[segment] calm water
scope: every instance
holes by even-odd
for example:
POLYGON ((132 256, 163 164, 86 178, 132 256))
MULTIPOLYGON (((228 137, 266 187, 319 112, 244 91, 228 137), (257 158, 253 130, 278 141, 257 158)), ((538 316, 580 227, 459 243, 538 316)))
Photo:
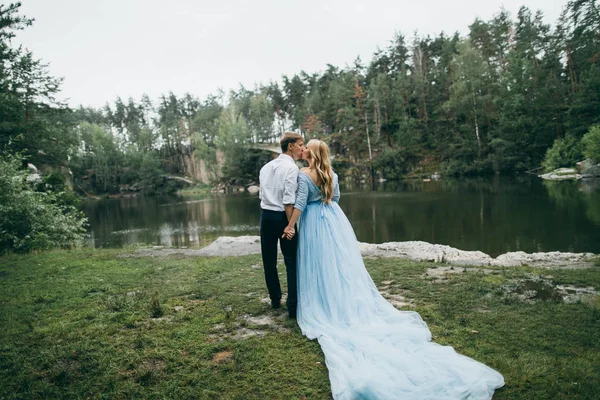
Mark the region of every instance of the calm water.
MULTIPOLYGON (((365 188, 351 187, 342 188, 341 206, 351 222, 360 241, 374 243, 415 240, 448 245, 465 250, 480 250, 493 256, 510 251, 564 251, 600 253, 600 189, 577 182, 544 182, 536 177, 511 178, 497 178, 453 181, 386 183, 372 191, 365 188)), ((89 218, 91 241, 95 247, 120 247, 139 243, 169 246, 203 246, 220 236, 259 235, 259 195, 235 194, 231 195, 175 196, 171 197, 139 197, 85 202, 83 210, 89 218)))

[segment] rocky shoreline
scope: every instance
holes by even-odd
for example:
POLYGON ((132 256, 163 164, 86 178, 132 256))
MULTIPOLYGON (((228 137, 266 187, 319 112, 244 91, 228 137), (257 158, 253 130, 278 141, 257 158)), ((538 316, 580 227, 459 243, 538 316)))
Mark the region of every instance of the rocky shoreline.
MULTIPOLYGON (((546 268, 581 269, 593 267, 595 254, 591 253, 543 252, 538 253, 512 252, 506 253, 494 258, 480 251, 464 251, 446 245, 432 244, 420 241, 409 241, 405 242, 391 242, 379 244, 358 243, 363 257, 378 258, 396 258, 459 265, 505 267, 521 266, 525 265, 546 268)), ((152 248, 139 249, 132 253, 122 255, 122 257, 157 257, 173 255, 213 257, 241 256, 256 254, 260 254, 260 236, 242 236, 236 237, 222 236, 209 245, 201 249, 173 248, 156 247, 152 248)))
POLYGON ((575 168, 559 168, 553 171, 538 176, 546 180, 566 180, 573 179, 577 180, 584 179, 596 179, 600 178, 600 164, 594 164, 591 159, 587 159, 578 163, 577 163, 575 168))

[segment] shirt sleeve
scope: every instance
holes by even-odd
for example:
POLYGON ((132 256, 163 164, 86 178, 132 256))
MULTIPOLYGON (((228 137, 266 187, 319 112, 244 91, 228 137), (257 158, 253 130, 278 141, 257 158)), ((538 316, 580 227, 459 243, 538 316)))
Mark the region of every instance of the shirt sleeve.
POLYGON ((285 205, 294 204, 296 201, 296 193, 298 185, 298 177, 299 171, 297 167, 289 169, 286 174, 284 183, 283 192, 283 204, 285 205))
POLYGON ((333 199, 331 199, 335 202, 339 202, 340 197, 340 193, 339 182, 337 174, 335 174, 334 177, 334 192, 333 199))
POLYGON ((297 180, 298 184, 298 189, 296 198, 296 202, 293 207, 297 209, 302 212, 306 206, 309 192, 307 178, 303 173, 300 173, 297 180))
POLYGON ((264 166, 262 167, 259 173, 259 198, 262 202, 263 198, 263 174, 264 166))

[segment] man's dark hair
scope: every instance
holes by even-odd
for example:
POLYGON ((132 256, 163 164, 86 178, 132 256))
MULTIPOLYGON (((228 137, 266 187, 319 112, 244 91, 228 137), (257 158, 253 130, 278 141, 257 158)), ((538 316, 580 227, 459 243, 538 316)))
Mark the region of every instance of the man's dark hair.
POLYGON ((288 151, 288 145, 296 142, 303 139, 303 138, 299 133, 293 132, 285 132, 281 138, 280 141, 281 149, 284 154, 288 151))

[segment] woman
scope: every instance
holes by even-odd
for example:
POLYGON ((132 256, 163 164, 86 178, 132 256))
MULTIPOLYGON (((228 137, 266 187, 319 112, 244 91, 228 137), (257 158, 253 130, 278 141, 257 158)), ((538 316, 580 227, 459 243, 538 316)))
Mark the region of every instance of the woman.
POLYGON ((310 140, 301 155, 310 165, 302 170, 298 178, 298 191, 293 213, 284 234, 289 238, 294 234, 295 223, 299 220, 299 238, 297 262, 298 280, 298 324, 309 339, 318 339, 325 356, 334 399, 433 399, 490 399, 495 389, 504 385, 503 377, 499 373, 480 363, 457 353, 450 347, 431 343, 431 333, 417 312, 397 310, 381 296, 365 268, 352 227, 338 204, 340 195, 337 175, 331 169, 328 147, 323 141, 310 140))

